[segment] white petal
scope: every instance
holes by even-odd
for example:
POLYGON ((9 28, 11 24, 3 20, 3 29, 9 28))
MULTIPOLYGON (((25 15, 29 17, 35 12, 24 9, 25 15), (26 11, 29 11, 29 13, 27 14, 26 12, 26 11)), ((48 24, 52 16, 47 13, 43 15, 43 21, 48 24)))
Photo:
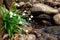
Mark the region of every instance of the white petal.
POLYGON ((10 11, 10 15, 13 15, 12 11, 11 13, 10 11))
POLYGON ((26 10, 23 12, 28 12, 26 10))
POLYGON ((32 14, 31 17, 32 18, 33 18, 32 14))
POLYGON ((20 6, 17 2, 15 5, 19 7, 20 6))
POLYGON ((22 24, 21 20, 19 23, 20 24, 22 24))
POLYGON ((10 15, 11 18, 14 16, 10 15))
POLYGON ((28 32, 28 30, 24 30, 27 32, 28 32))
POLYGON ((13 15, 16 16, 16 14, 13 15))
POLYGON ((25 16, 25 15, 24 11, 22 15, 25 16))
POLYGON ((28 19, 31 20, 31 18, 28 19))

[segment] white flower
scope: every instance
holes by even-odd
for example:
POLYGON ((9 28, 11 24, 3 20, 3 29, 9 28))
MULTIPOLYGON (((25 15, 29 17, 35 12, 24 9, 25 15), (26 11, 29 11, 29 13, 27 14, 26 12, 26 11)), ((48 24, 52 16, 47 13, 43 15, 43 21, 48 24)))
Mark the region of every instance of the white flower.
POLYGON ((32 14, 31 17, 32 18, 33 18, 32 14))
POLYGON ((22 15, 25 16, 25 15, 24 11, 22 15))
POLYGON ((13 15, 12 11, 11 13, 10 11, 10 15, 13 15))
POLYGON ((14 16, 10 15, 11 18, 14 16))
POLYGON ((31 20, 31 18, 28 19, 31 20))
POLYGON ((28 12, 26 10, 23 12, 28 12))
POLYGON ((20 5, 17 3, 14 5, 19 7, 20 5))
POLYGON ((25 32, 28 32, 28 30, 25 30, 25 32))
POLYGON ((12 16, 13 18, 13 13, 12 12, 9 13, 11 18, 12 16))
POLYGON ((16 16, 16 14, 13 15, 16 16))
POLYGON ((21 20, 19 23, 20 24, 22 24, 21 20))

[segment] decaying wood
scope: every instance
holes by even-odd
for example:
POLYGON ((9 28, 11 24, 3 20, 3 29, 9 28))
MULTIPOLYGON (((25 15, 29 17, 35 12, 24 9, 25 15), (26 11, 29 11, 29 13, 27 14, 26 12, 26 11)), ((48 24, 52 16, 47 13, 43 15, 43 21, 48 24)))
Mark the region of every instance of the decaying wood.
POLYGON ((32 8, 32 11, 41 11, 46 13, 49 14, 53 13, 56 14, 58 13, 58 9, 55 9, 47 5, 40 3, 36 3, 38 4, 34 4, 32 8))

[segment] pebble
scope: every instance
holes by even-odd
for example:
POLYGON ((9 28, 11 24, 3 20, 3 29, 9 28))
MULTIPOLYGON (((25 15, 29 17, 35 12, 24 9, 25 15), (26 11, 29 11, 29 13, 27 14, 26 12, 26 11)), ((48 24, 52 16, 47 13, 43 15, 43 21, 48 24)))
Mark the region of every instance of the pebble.
POLYGON ((53 18, 55 22, 55 23, 59 25, 60 23, 60 14, 56 14, 53 18))

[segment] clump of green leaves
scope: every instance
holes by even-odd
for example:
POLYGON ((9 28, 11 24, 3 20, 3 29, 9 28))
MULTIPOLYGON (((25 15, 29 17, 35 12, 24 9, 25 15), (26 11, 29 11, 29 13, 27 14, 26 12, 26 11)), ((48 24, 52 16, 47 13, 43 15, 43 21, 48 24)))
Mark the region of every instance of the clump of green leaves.
POLYGON ((2 30, 6 30, 10 37, 11 37, 15 34, 13 33, 20 33, 19 30, 25 30, 20 26, 17 24, 26 25, 28 24, 25 19, 24 19, 20 17, 22 16, 18 15, 18 11, 16 10, 11 10, 11 7, 10 10, 6 10, 6 8, 4 8, 0 7, 0 13, 2 14, 2 18, 3 22, 2 30))

